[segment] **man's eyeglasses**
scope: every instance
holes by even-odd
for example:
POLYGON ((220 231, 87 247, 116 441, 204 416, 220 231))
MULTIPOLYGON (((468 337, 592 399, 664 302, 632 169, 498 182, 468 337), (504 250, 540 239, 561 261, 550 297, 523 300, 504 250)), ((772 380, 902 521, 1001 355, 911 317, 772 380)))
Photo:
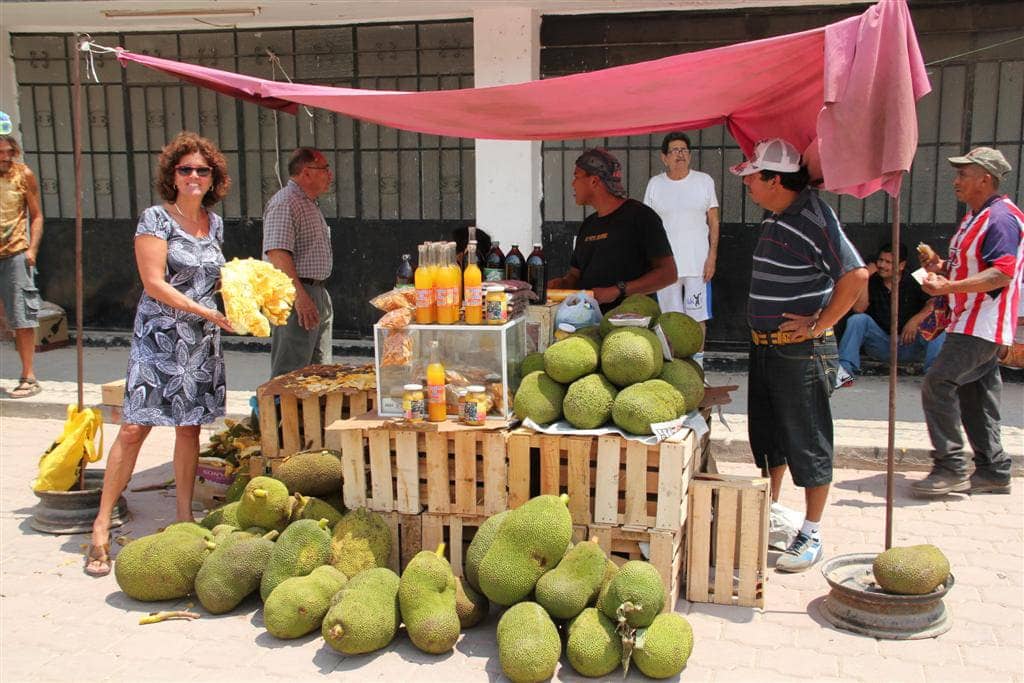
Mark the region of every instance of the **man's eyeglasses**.
POLYGON ((194 173, 200 177, 207 177, 211 175, 212 171, 212 167, 205 167, 189 166, 177 166, 175 169, 178 175, 184 177, 189 177, 194 173))
POLYGON ((691 152, 691 150, 684 148, 677 148, 673 149, 669 149, 668 155, 685 156, 689 155, 691 152))

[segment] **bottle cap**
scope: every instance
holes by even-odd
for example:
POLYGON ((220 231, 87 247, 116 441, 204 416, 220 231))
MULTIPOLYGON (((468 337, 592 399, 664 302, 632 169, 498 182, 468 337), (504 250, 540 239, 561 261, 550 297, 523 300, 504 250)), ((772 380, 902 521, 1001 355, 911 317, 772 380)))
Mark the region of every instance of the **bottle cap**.
POLYGON ((403 390, 408 391, 419 391, 423 389, 423 385, 414 383, 413 383, 403 385, 403 390))

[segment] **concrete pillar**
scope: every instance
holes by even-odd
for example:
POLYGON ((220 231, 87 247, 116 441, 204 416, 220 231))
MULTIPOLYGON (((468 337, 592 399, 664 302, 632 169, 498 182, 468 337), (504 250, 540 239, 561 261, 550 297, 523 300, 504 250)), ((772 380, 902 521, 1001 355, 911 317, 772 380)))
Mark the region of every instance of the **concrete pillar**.
MULTIPOLYGON (((530 243, 540 242, 541 212, 541 143, 537 141, 515 141, 477 140, 475 148, 476 178, 476 225, 486 230, 493 239, 499 239, 506 254, 512 243, 518 243, 523 254, 528 254, 530 243)), ((491 86, 524 82, 539 79, 540 37, 540 17, 536 10, 527 7, 477 7, 473 14, 474 36, 474 82, 476 87, 491 86)), ((509 117, 515 117, 516 112, 508 112, 509 117)))

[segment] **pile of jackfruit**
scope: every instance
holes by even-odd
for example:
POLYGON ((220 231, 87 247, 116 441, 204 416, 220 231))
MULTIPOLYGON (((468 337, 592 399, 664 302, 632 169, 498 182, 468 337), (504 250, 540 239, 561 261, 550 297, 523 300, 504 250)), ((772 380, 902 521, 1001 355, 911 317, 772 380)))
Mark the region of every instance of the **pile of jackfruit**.
POLYGON ((600 325, 580 330, 553 344, 543 352, 527 355, 520 367, 521 383, 515 395, 513 407, 517 417, 544 425, 564 418, 576 429, 595 429, 611 422, 625 432, 640 435, 652 434, 651 424, 671 421, 697 408, 704 396, 704 375, 702 367, 691 358, 703 345, 703 332, 699 323, 682 313, 672 312, 661 313, 656 301, 647 296, 633 295, 607 313, 600 325), (649 326, 616 326, 611 322, 621 314, 650 318, 649 326), (664 346, 654 329, 660 329, 672 358, 667 361, 664 346))
POLYGON ((319 629, 326 644, 344 654, 364 654, 387 647, 403 626, 411 642, 424 653, 441 654, 452 651, 462 631, 477 625, 488 615, 492 603, 505 610, 498 621, 496 636, 501 668, 512 682, 542 681, 552 676, 563 653, 572 667, 583 676, 600 677, 631 664, 651 678, 675 677, 685 666, 694 642, 691 626, 682 615, 662 612, 667 598, 659 572, 650 563, 632 560, 620 566, 610 560, 595 539, 572 545, 573 527, 566 496, 540 495, 514 510, 497 513, 480 525, 466 552, 462 578, 455 575, 442 547, 418 552, 399 575, 389 569, 394 537, 384 517, 366 509, 346 510, 332 494, 341 490, 341 465, 336 451, 309 451, 291 456, 274 474, 244 480, 228 494, 231 501, 198 523, 176 523, 161 532, 129 542, 115 559, 115 578, 124 594, 141 601, 169 600, 194 595, 209 614, 224 614, 237 608, 250 594, 260 593, 265 630, 279 639, 299 638, 319 629))
POLYGON ((265 337, 271 335, 270 325, 279 326, 286 324, 297 293, 290 277, 269 263, 251 258, 241 259, 235 258, 221 267, 221 292, 225 307, 225 314, 236 333, 265 337))

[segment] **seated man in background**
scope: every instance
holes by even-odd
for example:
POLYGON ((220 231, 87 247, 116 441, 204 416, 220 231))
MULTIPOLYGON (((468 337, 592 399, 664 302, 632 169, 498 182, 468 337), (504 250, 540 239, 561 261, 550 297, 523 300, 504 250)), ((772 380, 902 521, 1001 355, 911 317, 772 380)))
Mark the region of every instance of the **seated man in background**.
POLYGON ((931 299, 905 270, 907 259, 907 247, 899 244, 899 267, 894 266, 892 244, 886 244, 881 248, 875 262, 868 265, 869 281, 852 307, 839 346, 840 368, 837 375, 837 387, 849 386, 860 369, 861 352, 879 361, 887 362, 890 358, 890 338, 891 290, 894 277, 899 277, 899 300, 898 323, 900 334, 897 355, 897 362, 924 361, 924 371, 928 369, 940 350, 945 337, 944 333, 927 342, 919 332, 919 327, 932 310, 931 299))

